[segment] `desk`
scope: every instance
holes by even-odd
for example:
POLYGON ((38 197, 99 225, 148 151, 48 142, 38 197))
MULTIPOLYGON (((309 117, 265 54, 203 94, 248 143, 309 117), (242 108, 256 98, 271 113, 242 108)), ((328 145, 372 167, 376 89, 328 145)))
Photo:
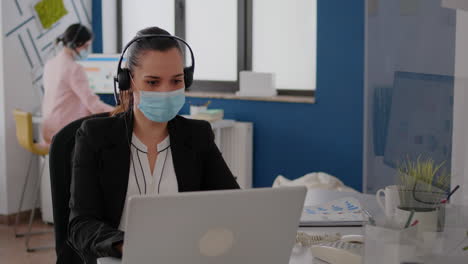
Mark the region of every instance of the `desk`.
MULTIPOLYGON (((375 218, 380 219, 384 217, 383 213, 377 203, 374 195, 346 192, 342 192, 323 190, 308 191, 305 201, 305 205, 317 205, 333 200, 345 197, 352 197, 358 199, 360 202, 362 207, 366 209, 375 218)), ((299 228, 298 231, 310 234, 332 234, 339 233, 343 235, 355 234, 362 235, 364 234, 364 227, 306 227, 304 228, 299 228)), ((297 245, 293 248, 289 264, 325 264, 326 262, 316 259, 314 259, 309 249, 297 245)))
MULTIPOLYGON (((384 217, 383 214, 378 206, 374 195, 346 192, 341 192, 325 190, 308 191, 305 201, 305 205, 318 205, 333 200, 345 197, 353 197, 359 200, 362 206, 369 211, 371 215, 378 219, 384 217)), ((305 232, 309 234, 321 234, 332 233, 330 234, 341 233, 342 235, 355 234, 363 234, 364 230, 363 227, 307 227, 303 228, 299 228, 298 231, 305 232)), ((327 263, 316 259, 314 259, 308 248, 302 247, 297 245, 293 248, 289 264, 322 264, 327 263)), ((98 260, 98 264, 121 264, 120 259, 110 258, 102 258, 98 260)))

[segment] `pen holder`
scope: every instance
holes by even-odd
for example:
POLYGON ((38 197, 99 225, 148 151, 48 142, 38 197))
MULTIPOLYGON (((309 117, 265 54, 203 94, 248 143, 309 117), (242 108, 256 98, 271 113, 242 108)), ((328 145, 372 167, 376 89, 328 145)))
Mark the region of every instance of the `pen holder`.
POLYGON ((409 219, 410 221, 409 225, 415 224, 418 232, 429 231, 434 232, 438 230, 439 209, 429 208, 424 208, 424 210, 420 209, 414 212, 411 218, 411 210, 406 210, 402 208, 396 208, 395 213, 393 217, 396 225, 400 228, 404 228, 409 219))

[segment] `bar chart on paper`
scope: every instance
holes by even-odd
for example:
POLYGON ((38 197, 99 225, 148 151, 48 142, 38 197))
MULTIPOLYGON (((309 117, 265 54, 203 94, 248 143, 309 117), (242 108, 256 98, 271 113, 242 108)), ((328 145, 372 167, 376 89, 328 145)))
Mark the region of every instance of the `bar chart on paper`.
POLYGON ((301 217, 300 224, 302 226, 361 226, 365 220, 361 205, 357 199, 350 197, 346 197, 340 199, 334 200, 324 204, 316 206, 305 206, 301 217))

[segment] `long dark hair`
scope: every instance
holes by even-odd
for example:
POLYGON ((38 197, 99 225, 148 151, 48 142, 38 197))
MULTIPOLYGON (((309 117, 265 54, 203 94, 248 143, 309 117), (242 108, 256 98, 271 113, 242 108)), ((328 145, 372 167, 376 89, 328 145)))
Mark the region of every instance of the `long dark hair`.
MULTIPOLYGON (((147 51, 160 51, 164 52, 169 50, 173 48, 177 48, 182 54, 183 52, 179 43, 177 40, 169 38, 143 38, 131 44, 126 53, 127 55, 127 62, 126 64, 131 73, 134 71, 135 67, 139 66, 140 59, 143 54, 147 51)), ((131 89, 124 91, 120 91, 119 96, 121 104, 116 107, 112 114, 113 115, 120 113, 125 112, 129 110, 133 107, 133 94, 131 89)), ((148 27, 137 32, 135 38, 144 35, 154 34, 161 35, 172 35, 165 30, 158 27, 148 27)))
POLYGON ((56 44, 60 43, 61 42, 66 46, 73 49, 80 47, 90 40, 91 40, 93 36, 91 31, 85 26, 81 24, 77 23, 78 24, 73 24, 68 27, 63 34, 60 35, 56 40, 56 44))

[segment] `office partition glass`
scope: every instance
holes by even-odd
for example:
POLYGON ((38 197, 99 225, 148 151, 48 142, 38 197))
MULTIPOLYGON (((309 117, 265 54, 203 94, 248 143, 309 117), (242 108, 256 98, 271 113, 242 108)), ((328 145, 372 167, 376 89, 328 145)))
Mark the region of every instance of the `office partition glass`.
POLYGON ((296 0, 292 1, 276 0, 253 0, 252 47, 252 70, 256 72, 269 72, 275 74, 276 84, 276 89, 311 90, 315 90, 316 84, 316 50, 317 6, 316 0, 296 0))
MULTIPOLYGON (((397 183, 399 179, 397 170, 407 161, 432 160, 448 172, 453 174, 456 143, 453 142, 457 123, 454 118, 455 109, 461 105, 456 98, 456 58, 458 58, 456 40, 461 36, 458 32, 461 27, 457 20, 459 10, 445 7, 442 0, 413 0, 409 1, 399 0, 368 0, 366 20, 366 56, 364 138, 364 191, 372 193, 385 186, 397 183)), ((458 175, 453 175, 451 181, 458 175)))

